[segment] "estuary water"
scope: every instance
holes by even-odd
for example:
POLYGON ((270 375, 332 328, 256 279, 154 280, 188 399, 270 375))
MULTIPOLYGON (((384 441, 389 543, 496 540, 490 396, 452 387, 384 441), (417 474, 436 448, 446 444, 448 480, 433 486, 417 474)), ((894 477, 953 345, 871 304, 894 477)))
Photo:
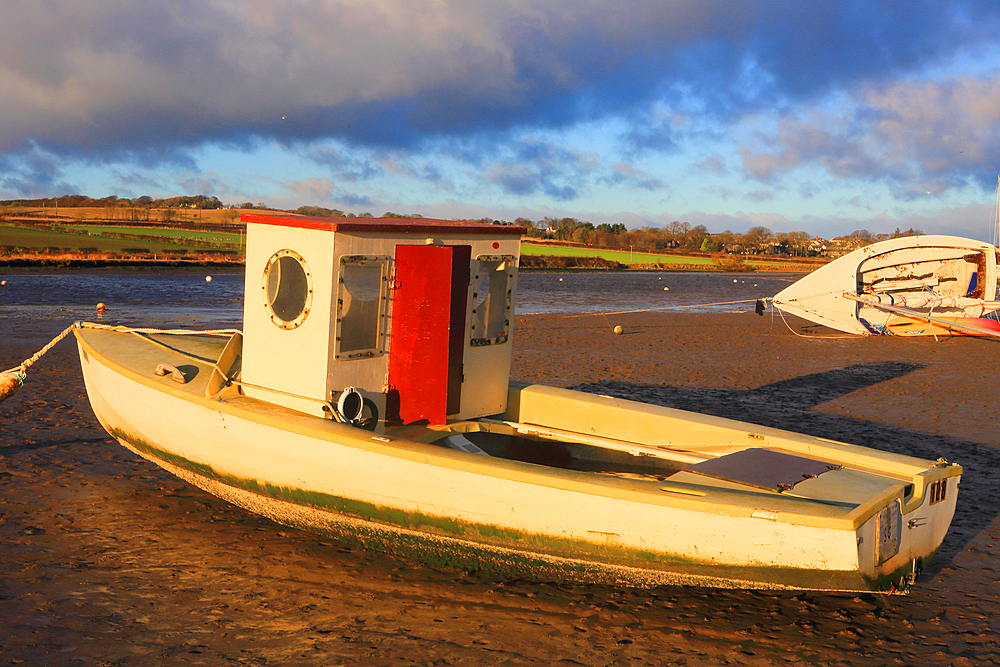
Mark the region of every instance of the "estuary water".
MULTIPOLYGON (((32 272, 0 274, 6 284, 0 287, 0 316, 63 318, 69 321, 95 319, 97 303, 105 303, 106 309, 101 319, 129 325, 226 328, 241 326, 244 295, 243 270, 208 271, 107 271, 32 272)), ((649 272, 525 272, 518 275, 517 314, 549 314, 592 313, 649 310, 685 310, 689 312, 752 312, 756 298, 772 296, 798 277, 785 274, 661 273, 649 272)))

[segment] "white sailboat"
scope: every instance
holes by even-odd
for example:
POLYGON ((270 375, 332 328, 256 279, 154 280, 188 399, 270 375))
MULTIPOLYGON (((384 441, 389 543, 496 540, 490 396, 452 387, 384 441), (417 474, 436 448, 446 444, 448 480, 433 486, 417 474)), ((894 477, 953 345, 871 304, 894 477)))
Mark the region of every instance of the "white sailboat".
POLYGON ((1000 335, 1000 321, 994 315, 1000 308, 997 298, 997 248, 992 244, 959 237, 936 235, 925 235, 892 239, 872 244, 849 253, 806 276, 775 295, 770 301, 779 310, 843 332, 865 335, 887 333, 910 336, 935 335, 1000 335))

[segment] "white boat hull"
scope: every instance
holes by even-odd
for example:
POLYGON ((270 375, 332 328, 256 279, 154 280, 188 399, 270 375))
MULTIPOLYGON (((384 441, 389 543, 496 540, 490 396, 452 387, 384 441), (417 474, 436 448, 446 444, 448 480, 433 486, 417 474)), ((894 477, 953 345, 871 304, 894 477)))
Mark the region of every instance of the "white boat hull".
MULTIPOLYGON (((757 588, 884 590, 900 587, 901 577, 938 549, 953 515, 960 470, 930 470, 914 474, 910 497, 890 490, 874 504, 845 509, 846 503, 814 503, 793 494, 765 493, 729 485, 701 486, 671 476, 665 482, 623 479, 465 453, 389 434, 385 436, 289 410, 233 393, 221 400, 128 367, 128 335, 78 330, 83 372, 93 409, 103 426, 126 447, 215 495, 280 522, 409 553, 424 560, 507 575, 644 585, 695 584, 757 588), (919 514, 919 526, 899 529, 898 553, 877 563, 879 511, 895 507, 903 525, 919 514), (932 479, 944 484, 946 499, 933 505, 925 487, 932 479)), ((616 422, 642 421, 661 431, 683 422, 695 441, 698 433, 728 433, 733 442, 745 442, 747 425, 562 390, 539 390, 537 397, 530 388, 521 392, 521 413, 528 413, 529 400, 564 402, 576 414, 615 410, 616 422)), ((756 427, 754 437, 826 454, 861 449, 756 427)), ((919 470, 904 457, 896 457, 899 470, 919 470)))

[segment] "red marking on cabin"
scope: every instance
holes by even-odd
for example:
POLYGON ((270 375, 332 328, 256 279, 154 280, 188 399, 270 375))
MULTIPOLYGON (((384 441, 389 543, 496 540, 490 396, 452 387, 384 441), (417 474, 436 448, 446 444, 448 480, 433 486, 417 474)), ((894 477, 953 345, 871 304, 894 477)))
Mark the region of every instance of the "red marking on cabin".
POLYGON ((466 321, 466 304, 470 274, 471 246, 434 246, 396 245, 391 341, 388 373, 389 384, 398 391, 392 402, 398 401, 398 414, 387 415, 387 419, 411 423, 426 420, 432 425, 445 424, 447 415, 459 413, 460 406, 466 321))
MULTIPOLYGON (((431 234, 442 233, 465 235, 486 235, 490 234, 519 236, 527 232, 524 227, 457 221, 417 218, 404 219, 388 218, 341 218, 310 216, 277 216, 248 213, 241 213, 241 222, 252 223, 335 232, 367 232, 384 233, 388 235, 401 235, 407 233, 431 234)), ((499 248, 499 244, 494 242, 494 248, 499 248)))

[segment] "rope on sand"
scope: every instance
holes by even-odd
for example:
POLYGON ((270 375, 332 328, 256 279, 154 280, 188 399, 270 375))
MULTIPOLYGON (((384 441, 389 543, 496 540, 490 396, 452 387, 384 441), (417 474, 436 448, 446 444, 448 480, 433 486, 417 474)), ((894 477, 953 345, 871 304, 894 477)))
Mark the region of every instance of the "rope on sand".
POLYGON ((59 334, 45 346, 29 358, 25 360, 18 366, 7 370, 0 373, 0 402, 17 392, 24 383, 27 369, 76 328, 77 324, 75 323, 59 334))
POLYGON ((604 311, 585 313, 581 313, 565 315, 555 315, 547 316, 551 319, 557 319, 572 318, 592 316, 600 316, 628 314, 690 308, 696 308, 714 306, 753 303, 762 299, 748 299, 744 300, 722 302, 690 304, 629 310, 602 312, 604 311))
POLYGON ((750 299, 733 301, 679 305, 660 307, 655 307, 640 309, 604 312, 602 311, 586 313, 580 313, 565 315, 548 315, 546 319, 561 319, 598 316, 602 317, 609 330, 613 331, 617 334, 622 332, 622 326, 613 327, 607 319, 607 315, 617 315, 693 308, 750 303, 758 303, 757 314, 763 314, 763 304, 771 299, 765 298, 763 299, 750 299))
POLYGON ((10 369, 0 372, 0 402, 11 396, 18 391, 25 381, 27 369, 67 336, 75 329, 80 328, 102 329, 125 333, 146 334, 186 334, 195 333, 207 335, 231 335, 240 331, 235 329, 225 329, 198 331, 175 329, 136 328, 113 325, 107 325, 88 322, 76 322, 55 337, 46 345, 19 365, 10 369))

